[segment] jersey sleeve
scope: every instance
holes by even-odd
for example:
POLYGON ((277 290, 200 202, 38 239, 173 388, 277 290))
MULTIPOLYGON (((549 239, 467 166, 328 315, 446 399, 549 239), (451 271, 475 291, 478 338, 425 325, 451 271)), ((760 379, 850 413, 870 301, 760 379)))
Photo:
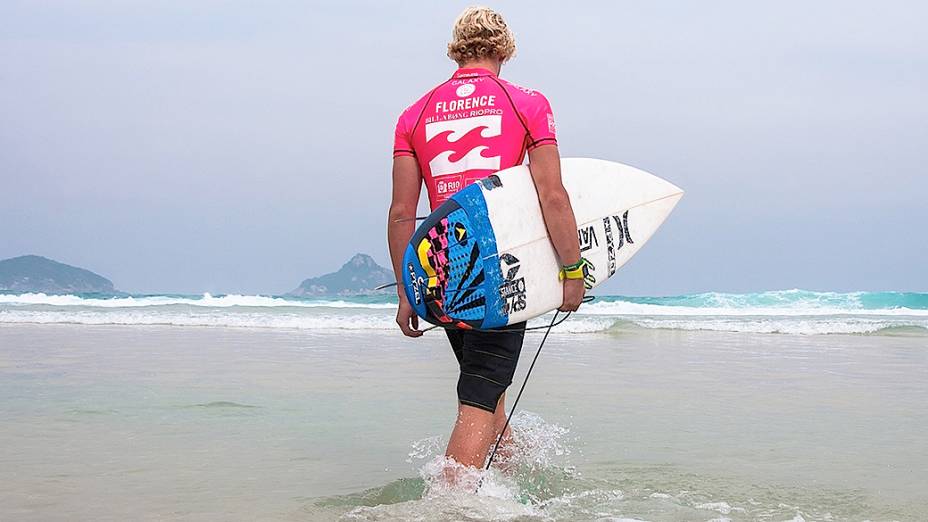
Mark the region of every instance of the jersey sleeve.
POLYGON ((415 156, 411 138, 407 129, 406 120, 406 111, 399 118, 396 126, 394 139, 393 156, 394 158, 402 156, 415 156))
POLYGON ((535 96, 531 96, 524 114, 525 121, 530 139, 527 149, 531 150, 543 145, 557 144, 556 133, 556 127, 552 109, 547 99, 540 93, 536 91, 535 96))

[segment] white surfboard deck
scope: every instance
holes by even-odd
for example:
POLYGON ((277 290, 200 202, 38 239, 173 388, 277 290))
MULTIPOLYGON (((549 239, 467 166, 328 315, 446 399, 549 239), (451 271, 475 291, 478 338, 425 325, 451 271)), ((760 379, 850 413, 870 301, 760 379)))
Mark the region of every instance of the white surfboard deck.
MULTIPOLYGON (((590 273, 595 280, 593 288, 608 279, 646 243, 665 220, 682 197, 683 192, 679 187, 635 167, 603 160, 583 158, 564 158, 561 164, 562 181, 570 199, 577 223, 582 256, 590 262, 590 273)), ((559 273, 561 265, 547 232, 536 190, 528 166, 522 165, 496 173, 502 186, 484 191, 489 220, 494 232, 501 271, 508 284, 505 296, 509 325, 536 317, 559 307, 562 303, 563 291, 559 273)))

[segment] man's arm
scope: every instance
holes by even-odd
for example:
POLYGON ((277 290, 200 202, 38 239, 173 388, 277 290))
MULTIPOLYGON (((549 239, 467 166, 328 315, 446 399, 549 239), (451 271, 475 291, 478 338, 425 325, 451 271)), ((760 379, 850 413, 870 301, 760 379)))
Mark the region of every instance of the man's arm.
POLYGON ((388 217, 388 243, 396 280, 399 303, 396 321, 405 335, 412 337, 422 336, 422 332, 418 330, 418 317, 406 297, 402 283, 403 266, 402 261, 406 247, 415 230, 415 220, 422 179, 416 159, 411 156, 399 156, 393 159, 393 181, 392 200, 388 217))
MULTIPOLYGON (((580 252, 576 221, 567 192, 563 186, 561 178, 559 153, 556 144, 540 146, 529 151, 529 167, 539 198, 544 220, 552 243, 562 265, 570 265, 580 261, 580 252)), ((584 281, 580 279, 565 279, 563 302, 560 311, 575 311, 581 303, 585 292, 584 281)))

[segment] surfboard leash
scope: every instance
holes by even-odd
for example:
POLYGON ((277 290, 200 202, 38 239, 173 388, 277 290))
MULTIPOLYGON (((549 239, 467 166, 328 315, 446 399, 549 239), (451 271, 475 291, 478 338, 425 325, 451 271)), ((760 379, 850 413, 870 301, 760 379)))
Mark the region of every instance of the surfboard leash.
MULTIPOLYGON (((488 471, 494 460, 506 431, 509 426, 517 408, 519 402, 544 345, 552 328, 560 324, 568 318, 574 312, 566 312, 562 319, 558 321, 559 310, 555 310, 555 314, 547 327, 535 327, 530 329, 546 328, 545 334, 540 342, 535 354, 511 409, 503 428, 498 436, 487 462, 484 471, 488 471)), ((596 296, 584 296, 581 303, 587 303, 593 300, 596 296)), ((480 483, 477 488, 479 491, 480 483)))
MULTIPOLYGON (((493 462, 506 431, 517 408, 520 399, 525 389, 534 367, 539 357, 540 353, 551 330, 555 325, 561 323, 556 323, 558 316, 561 312, 556 310, 551 322, 547 327, 544 335, 537 349, 533 359, 514 402, 506 421, 496 441, 483 471, 489 470, 493 462)), ((570 316, 572 312, 565 312, 564 321, 570 316)))

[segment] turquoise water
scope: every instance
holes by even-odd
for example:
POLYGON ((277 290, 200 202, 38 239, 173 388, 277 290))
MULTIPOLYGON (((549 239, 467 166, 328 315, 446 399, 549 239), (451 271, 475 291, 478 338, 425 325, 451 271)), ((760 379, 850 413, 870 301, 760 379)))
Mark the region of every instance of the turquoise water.
POLYGON ((598 299, 609 302, 624 302, 672 307, 717 308, 741 309, 748 308, 781 308, 816 307, 846 310, 850 312, 861 310, 928 310, 928 293, 904 292, 854 292, 850 293, 820 292, 801 290, 786 290, 743 294, 721 293, 714 292, 664 297, 643 297, 603 296, 598 299))
MULTIPOLYGON (((731 293, 711 292, 670 296, 642 296, 598 295, 596 299, 603 302, 621 302, 669 307, 746 309, 763 308, 777 309, 818 308, 838 309, 850 312, 858 310, 928 310, 928 293, 887 291, 879 292, 823 292, 794 289, 737 294, 731 293)), ((247 297, 261 298, 263 296, 246 296, 235 294, 121 294, 79 293, 72 296, 91 304, 102 300, 117 301, 131 298, 142 303, 148 301, 152 304, 165 300, 186 301, 207 301, 211 299, 240 298, 239 305, 247 305, 247 297)), ((285 296, 265 296, 278 300, 296 303, 346 302, 361 305, 379 305, 397 302, 393 293, 328 298, 285 296)), ((65 303, 61 296, 47 296, 43 299, 44 294, 13 294, 0 292, 0 304, 17 302, 16 297, 23 296, 22 302, 44 302, 50 304, 65 303)), ((251 304, 262 305, 257 300, 251 304)))
MULTIPOLYGON (((618 332, 636 329, 698 330, 809 335, 832 334, 906 335, 928 335, 928 294, 911 292, 857 292, 847 293, 782 290, 743 294, 713 292, 688 295, 657 297, 598 296, 593 302, 586 304, 566 323, 558 327, 562 333, 618 332)), ((239 295, 126 294, 108 295, 90 294, 51 296, 42 294, 0 295, 0 323, 162 325, 221 327, 363 330, 392 330, 395 296, 388 294, 327 298, 303 298, 283 296, 239 295)), ((536 320, 539 325, 548 319, 536 320)))

